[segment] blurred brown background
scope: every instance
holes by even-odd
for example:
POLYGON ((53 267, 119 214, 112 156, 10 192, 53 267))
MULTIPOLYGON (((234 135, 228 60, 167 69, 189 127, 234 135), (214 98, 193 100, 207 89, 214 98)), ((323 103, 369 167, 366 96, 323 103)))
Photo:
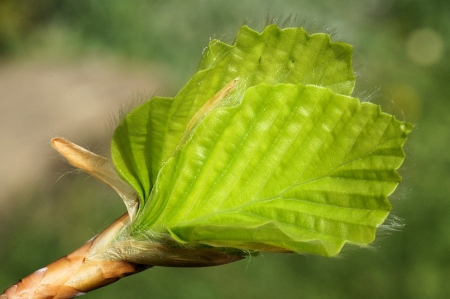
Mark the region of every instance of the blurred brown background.
POLYGON ((244 22, 261 29, 268 14, 285 18, 292 15, 310 31, 315 32, 333 28, 336 32, 334 39, 349 42, 355 46, 355 67, 358 77, 355 95, 382 105, 383 109, 415 124, 416 128, 406 146, 407 158, 401 171, 404 181, 392 197, 395 215, 404 220, 396 220, 398 231, 384 230, 371 249, 347 248, 338 259, 297 255, 264 255, 221 267, 198 269, 155 268, 89 294, 83 298, 446 298, 450 296, 450 217, 450 83, 450 18, 450 1, 391 0, 329 1, 324 0, 236 1, 81 0, 73 1, 45 0, 0 0, 0 289, 4 289, 22 277, 80 246, 125 210, 118 196, 94 179, 73 170, 51 149, 50 138, 62 136, 102 155, 108 155, 109 142, 120 107, 155 93, 173 96, 195 70, 202 51, 211 37, 231 42, 239 26, 244 22))

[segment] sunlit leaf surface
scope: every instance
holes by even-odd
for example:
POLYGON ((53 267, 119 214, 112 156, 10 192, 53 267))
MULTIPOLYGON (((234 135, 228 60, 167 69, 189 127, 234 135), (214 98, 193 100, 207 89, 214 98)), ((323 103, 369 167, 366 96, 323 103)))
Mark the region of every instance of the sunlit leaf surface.
POLYGON ((365 245, 373 241, 377 227, 386 219, 391 207, 386 197, 393 192, 401 179, 396 171, 404 159, 402 147, 412 126, 381 112, 378 106, 350 97, 355 82, 351 64, 352 47, 346 44, 330 42, 329 36, 324 34, 308 35, 300 28, 281 29, 271 24, 261 33, 242 26, 233 46, 213 40, 205 51, 197 72, 175 98, 153 98, 127 115, 115 132, 112 145, 112 157, 118 172, 139 194, 141 205, 131 232, 132 238, 166 232, 179 242, 260 251, 289 251, 331 255, 337 254, 346 242, 365 245))
POLYGON ((293 83, 312 84, 329 87, 337 93, 349 95, 353 89, 355 79, 351 65, 352 47, 346 43, 331 42, 327 34, 315 34, 310 36, 301 28, 289 28, 281 30, 275 25, 269 25, 261 34, 243 25, 232 47, 214 39, 205 50, 197 72, 175 98, 155 98, 133 111, 124 119, 116 130, 112 143, 112 157, 119 173, 138 193, 142 202, 146 201, 161 166, 173 152, 181 137, 186 125, 199 108, 217 92, 238 76, 244 89, 260 83, 274 84, 279 83, 293 83))

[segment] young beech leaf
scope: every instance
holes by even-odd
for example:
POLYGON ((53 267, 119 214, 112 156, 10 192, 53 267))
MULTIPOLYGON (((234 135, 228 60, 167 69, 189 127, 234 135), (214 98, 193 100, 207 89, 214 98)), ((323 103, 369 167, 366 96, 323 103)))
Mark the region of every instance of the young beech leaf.
POLYGON ((180 244, 235 248, 240 250, 305 252, 327 255, 337 254, 346 242, 365 245, 373 241, 377 228, 386 218, 391 208, 386 196, 392 193, 401 179, 396 171, 404 159, 402 147, 412 126, 381 112, 378 106, 350 97, 355 79, 351 65, 352 48, 349 44, 332 42, 327 34, 308 35, 302 28, 279 29, 276 25, 269 25, 260 33, 245 26, 241 27, 233 45, 213 40, 205 50, 197 72, 174 98, 154 98, 134 110, 118 125, 112 140, 112 158, 119 175, 135 189, 140 198, 140 207, 130 226, 130 237, 140 241, 143 236, 169 235, 180 244))
POLYGON ((329 255, 337 254, 345 242, 365 245, 373 241, 377 227, 384 221, 391 208, 387 198, 401 180, 396 171, 404 159, 402 147, 412 125, 395 120, 392 116, 380 112, 379 107, 370 103, 360 103, 358 99, 336 94, 326 88, 296 84, 281 84, 275 85, 259 84, 247 90, 240 104, 229 107, 220 107, 211 111, 194 129, 189 140, 180 146, 161 168, 149 199, 133 224, 134 234, 139 235, 146 231, 168 232, 179 242, 264 251, 282 248, 292 251, 329 255))
POLYGON ((261 34, 245 26, 241 27, 233 45, 228 45, 213 39, 205 50, 197 72, 174 98, 154 98, 132 111, 121 123, 116 130, 112 142, 112 158, 120 176, 134 188, 139 196, 142 205, 149 197, 157 176, 161 167, 173 153, 181 138, 188 123, 201 107, 221 89, 235 79, 239 77, 239 88, 244 90, 259 83, 275 84, 279 83, 310 84, 327 87, 339 94, 350 95, 353 89, 355 79, 351 65, 352 47, 346 43, 332 42, 327 34, 308 35, 302 28, 293 28, 281 29, 274 25, 268 25, 261 34))

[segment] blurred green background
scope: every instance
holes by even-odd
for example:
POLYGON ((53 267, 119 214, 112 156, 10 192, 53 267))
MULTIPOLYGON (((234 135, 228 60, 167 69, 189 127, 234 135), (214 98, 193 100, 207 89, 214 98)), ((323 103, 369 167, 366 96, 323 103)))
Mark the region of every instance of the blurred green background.
POLYGON ((239 1, 83 0, 71 1, 49 0, 0 0, 0 131, 2 135, 0 146, 0 289, 5 289, 17 280, 80 246, 126 210, 119 198, 105 186, 84 174, 74 173, 50 148, 48 137, 61 134, 101 154, 107 154, 111 129, 97 130, 108 122, 108 114, 115 115, 121 102, 108 102, 119 90, 129 95, 119 99, 124 103, 142 90, 150 92, 159 84, 166 94, 173 95, 194 72, 202 51, 212 37, 231 42, 239 26, 245 21, 261 29, 268 13, 272 16, 295 16, 311 31, 335 29, 334 39, 349 42, 355 46, 355 66, 358 77, 355 95, 382 105, 384 110, 414 123, 416 127, 406 145, 407 158, 401 170, 404 180, 392 198, 395 217, 389 222, 398 230, 382 229, 379 237, 370 249, 349 247, 337 258, 296 255, 266 254, 229 265, 200 269, 154 268, 88 294, 83 298, 439 298, 450 298, 450 199, 450 114, 450 1, 386 0, 333 1, 321 0, 239 1), (43 86, 39 78, 50 79, 45 83, 70 93, 49 105, 46 99, 53 95, 34 91, 43 86), (98 92, 87 102, 79 102, 106 84, 119 88, 98 92), (64 113, 80 117, 67 128, 68 119, 64 113), (53 114, 65 117, 46 122, 53 114), (9 83, 12 76, 18 79, 16 86, 9 83), (36 150, 40 146, 47 148, 44 152, 36 150), (62 73, 66 81, 58 81, 62 73), (27 96, 18 96, 28 89, 27 96), (16 128, 26 122, 27 126, 16 128))

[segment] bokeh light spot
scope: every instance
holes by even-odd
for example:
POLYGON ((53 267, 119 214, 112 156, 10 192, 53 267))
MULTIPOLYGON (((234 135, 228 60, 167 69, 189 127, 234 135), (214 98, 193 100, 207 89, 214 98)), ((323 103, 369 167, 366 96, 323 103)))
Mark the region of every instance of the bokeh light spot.
POLYGON ((442 56, 444 48, 444 44, 442 36, 434 30, 427 28, 423 28, 412 32, 409 36, 406 42, 406 50, 409 57, 416 63, 420 65, 431 65, 437 62, 442 56))

